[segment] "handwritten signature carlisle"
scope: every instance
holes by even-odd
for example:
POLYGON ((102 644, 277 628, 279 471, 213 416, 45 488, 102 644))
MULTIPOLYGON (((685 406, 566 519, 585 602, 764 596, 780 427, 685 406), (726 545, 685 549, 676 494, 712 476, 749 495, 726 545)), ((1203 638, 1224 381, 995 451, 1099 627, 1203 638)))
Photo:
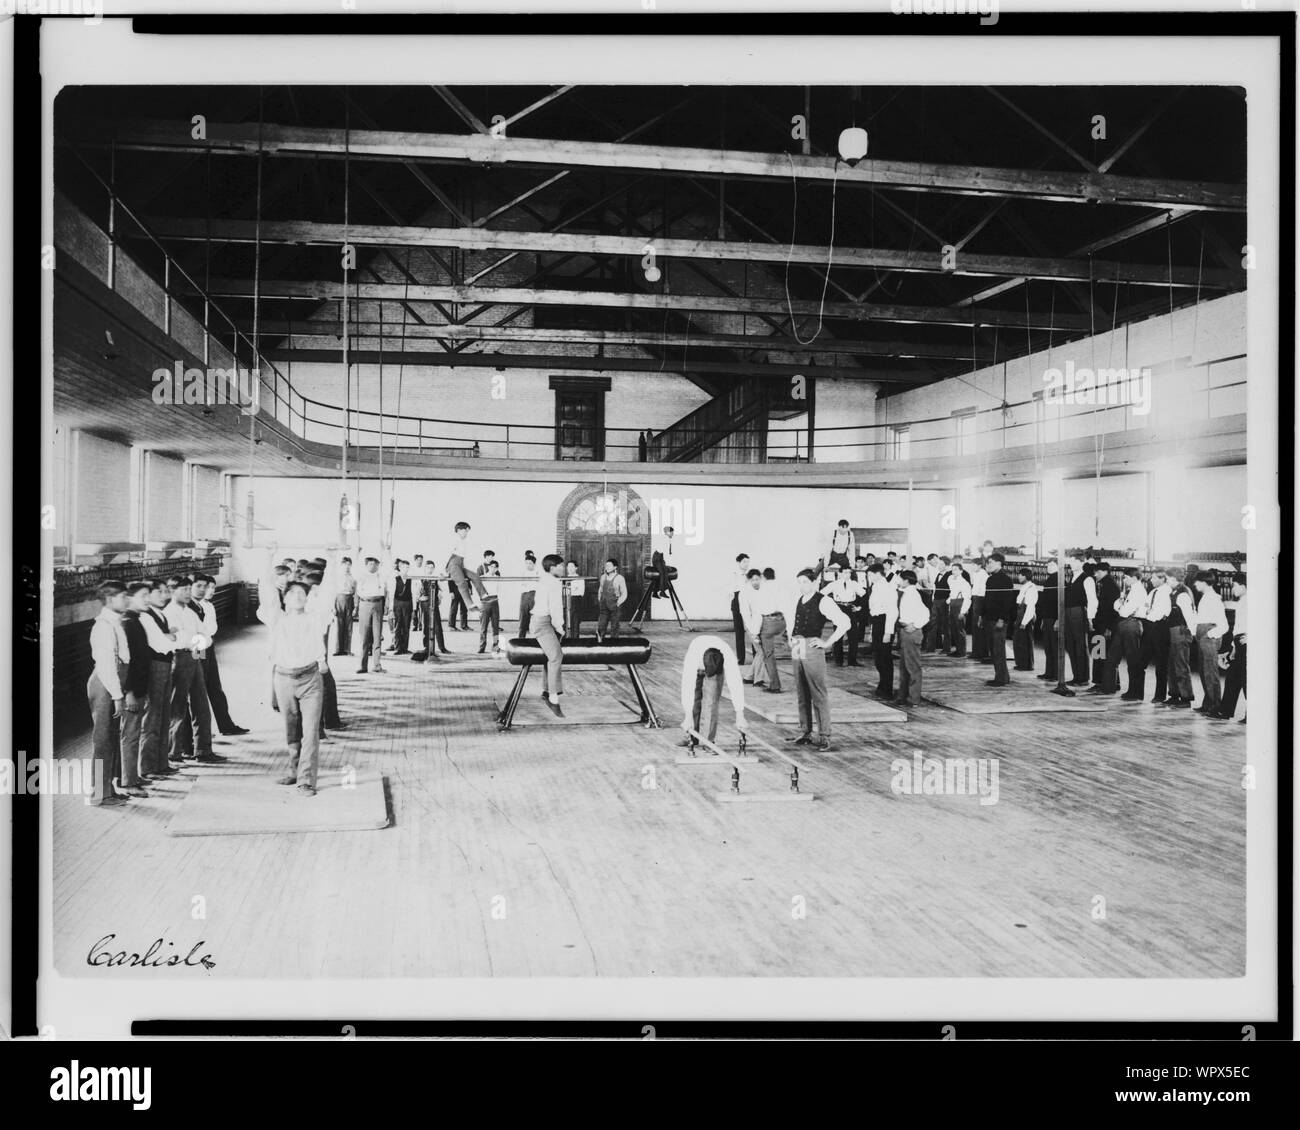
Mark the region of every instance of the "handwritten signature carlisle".
POLYGON ((111 967, 135 966, 157 968, 180 966, 213 968, 216 964, 209 953, 198 953, 206 944, 205 940, 199 940, 184 957, 179 951, 163 954, 164 946, 174 950, 176 943, 159 938, 155 939, 143 953, 124 950, 113 951, 112 944, 117 934, 109 934, 98 940, 90 949, 87 956, 87 964, 92 966, 111 967))

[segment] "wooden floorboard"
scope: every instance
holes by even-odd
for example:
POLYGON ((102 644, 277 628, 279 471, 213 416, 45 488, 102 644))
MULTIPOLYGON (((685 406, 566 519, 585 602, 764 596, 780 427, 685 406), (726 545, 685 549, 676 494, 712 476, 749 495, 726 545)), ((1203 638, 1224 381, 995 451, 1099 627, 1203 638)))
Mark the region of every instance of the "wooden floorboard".
MULTIPOLYGON (((809 804, 719 804, 731 767, 676 767, 680 661, 690 634, 655 624, 653 659, 642 671, 664 729, 632 725, 496 728, 494 704, 507 694, 516 670, 497 659, 421 664, 391 657, 383 674, 358 675, 352 658, 333 658, 346 728, 322 744, 321 773, 376 772, 384 777, 393 824, 385 830, 171 838, 162 831, 193 782, 174 777, 124 808, 98 810, 66 796, 54 799, 54 933, 56 966, 64 976, 85 976, 90 945, 111 932, 126 949, 163 937, 184 951, 201 938, 216 963, 211 977, 748 976, 1236 977, 1244 974, 1245 727, 1144 704, 1128 708, 1109 698, 1100 713, 964 714, 929 704, 907 711, 906 722, 836 725, 832 752, 800 751, 801 784, 818 798, 809 804), (999 801, 983 806, 975 796, 896 795, 890 764, 917 751, 928 757, 998 759, 999 801), (200 895, 206 917, 190 916, 200 895)), ((287 765, 279 716, 268 709, 264 628, 237 629, 220 641, 222 674, 234 715, 252 733, 216 742, 228 764, 186 772, 280 774, 287 765)), ((574 667, 564 674, 571 692, 632 700, 624 670, 574 667)), ((764 762, 741 770, 745 790, 788 790, 786 762, 751 746, 764 762)), ((981 690, 989 668, 969 661, 926 659, 937 679, 981 690)), ((874 686, 874 667, 830 669, 831 685, 858 691, 874 686)), ((789 729, 752 718, 753 734, 780 749, 789 729)), ((86 756, 85 734, 62 743, 58 756, 86 756)), ((718 743, 736 749, 726 705, 718 743)), ((186 975, 123 969, 112 977, 186 975)), ((795 702, 788 660, 782 699, 795 702)))

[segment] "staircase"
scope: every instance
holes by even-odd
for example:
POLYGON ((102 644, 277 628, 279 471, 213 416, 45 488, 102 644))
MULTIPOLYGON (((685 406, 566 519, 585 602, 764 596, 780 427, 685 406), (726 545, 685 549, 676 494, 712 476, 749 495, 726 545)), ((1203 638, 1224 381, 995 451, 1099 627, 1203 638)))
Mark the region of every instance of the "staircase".
POLYGON ((713 398, 652 437, 647 446, 647 461, 664 462, 694 462, 763 463, 765 457, 767 417, 769 405, 762 377, 748 377, 713 398))

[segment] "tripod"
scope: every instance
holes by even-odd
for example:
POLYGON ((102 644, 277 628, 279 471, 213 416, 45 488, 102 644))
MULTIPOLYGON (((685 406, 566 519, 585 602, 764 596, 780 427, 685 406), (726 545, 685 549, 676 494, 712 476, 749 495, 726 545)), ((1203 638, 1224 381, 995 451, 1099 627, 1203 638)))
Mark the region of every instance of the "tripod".
MULTIPOLYGON (((667 583, 665 591, 670 600, 679 628, 686 631, 693 631, 690 621, 670 579, 667 583)), ((650 609, 650 602, 653 598, 654 588, 652 585, 645 588, 630 622, 632 626, 638 625, 650 609)))

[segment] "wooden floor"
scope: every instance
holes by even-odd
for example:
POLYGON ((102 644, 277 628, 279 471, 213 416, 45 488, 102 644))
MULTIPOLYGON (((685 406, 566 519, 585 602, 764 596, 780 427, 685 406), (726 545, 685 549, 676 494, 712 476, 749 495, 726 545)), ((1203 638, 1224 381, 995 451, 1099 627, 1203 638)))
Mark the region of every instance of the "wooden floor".
MULTIPOLYGON (((346 728, 322 744, 322 772, 379 771, 386 781, 392 826, 376 831, 171 838, 163 830, 192 783, 175 777, 121 809, 95 809, 74 798, 55 797, 55 961, 63 976, 85 975, 89 947, 108 932, 137 949, 162 936, 184 951, 203 938, 216 977, 698 976, 1237 977, 1245 966, 1245 804, 1240 782, 1246 726, 1110 699, 1104 712, 969 715, 928 704, 908 711, 907 722, 837 726, 834 751, 801 757, 803 786, 818 798, 807 804, 720 804, 731 769, 676 767, 680 660, 690 635, 655 624, 646 682, 665 727, 533 725, 498 734, 493 713, 516 673, 501 660, 469 658, 430 666, 391 658, 384 674, 357 675, 355 660, 333 658, 346 728), (931 757, 998 758, 1000 798, 895 795, 891 762, 917 751, 931 757), (190 917, 196 896, 204 899, 206 919, 190 917)), ((280 718, 269 710, 264 628, 238 629, 221 640, 221 666, 234 717, 253 732, 217 742, 228 764, 186 772, 278 774, 286 764, 280 718)), ((567 689, 632 701, 624 671, 570 669, 567 689)), ((787 768, 759 750, 765 763, 744 769, 745 791, 787 790, 787 768)), ((926 657, 937 678, 982 684, 990 669, 975 662, 926 657)), ((857 691, 874 684, 874 669, 831 669, 832 684, 857 691)), ((789 731, 754 719, 753 733, 775 745, 789 731)), ((60 756, 86 756, 85 735, 60 747, 60 756)), ((448 633, 451 648, 477 647, 477 635, 448 633)), ((140 977, 142 970, 96 971, 96 976, 140 977)))

